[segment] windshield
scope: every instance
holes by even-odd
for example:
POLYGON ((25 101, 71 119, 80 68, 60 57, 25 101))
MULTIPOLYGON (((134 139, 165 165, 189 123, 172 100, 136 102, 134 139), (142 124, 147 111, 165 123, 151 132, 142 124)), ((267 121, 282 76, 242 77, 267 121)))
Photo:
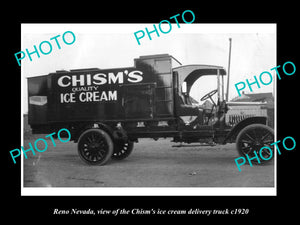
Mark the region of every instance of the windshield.
MULTIPOLYGON (((197 80, 195 82, 192 86, 189 94, 190 94, 191 97, 197 101, 199 105, 203 105, 206 102, 211 100, 208 100, 200 101, 201 98, 208 93, 216 89, 217 89, 217 76, 205 75, 207 76, 202 76, 197 80)), ((217 102, 217 94, 215 94, 212 98, 215 102, 216 104, 217 102)))

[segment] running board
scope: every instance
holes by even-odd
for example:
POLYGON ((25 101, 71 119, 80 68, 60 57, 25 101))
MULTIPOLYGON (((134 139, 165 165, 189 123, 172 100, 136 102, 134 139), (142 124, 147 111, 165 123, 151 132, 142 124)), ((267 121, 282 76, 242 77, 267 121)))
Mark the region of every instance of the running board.
POLYGON ((218 145, 215 143, 210 144, 208 143, 205 143, 201 144, 184 144, 172 145, 172 147, 191 147, 206 146, 211 146, 212 147, 218 145))

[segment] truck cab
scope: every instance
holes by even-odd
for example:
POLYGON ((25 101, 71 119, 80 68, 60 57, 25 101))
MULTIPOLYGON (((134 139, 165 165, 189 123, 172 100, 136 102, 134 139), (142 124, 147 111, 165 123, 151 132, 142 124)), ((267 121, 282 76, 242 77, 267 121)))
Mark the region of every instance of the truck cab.
MULTIPOLYGON (((212 138, 214 135, 214 128, 224 128, 225 124, 224 115, 227 109, 226 104, 223 98, 224 94, 223 85, 223 78, 226 74, 225 68, 219 66, 205 65, 180 65, 178 60, 171 56, 166 54, 161 55, 143 56, 135 59, 135 67, 142 71, 147 71, 143 74, 151 74, 153 80, 146 84, 141 83, 135 84, 135 88, 131 90, 133 96, 129 98, 131 103, 128 107, 129 115, 135 119, 135 121, 124 121, 124 127, 129 127, 128 132, 137 138, 141 136, 148 137, 167 137, 172 136, 176 142, 198 142, 202 139, 212 138), (203 77, 209 77, 214 78, 215 83, 212 86, 213 88, 203 95, 199 101, 204 103, 200 106, 198 101, 192 98, 190 94, 193 84, 203 77), (140 110, 134 107, 141 105, 140 110), (142 117, 136 122, 137 116, 142 117)), ((212 84, 203 83, 199 86, 208 86, 212 84)), ((126 94, 124 94, 125 102, 128 102, 126 94)), ((124 105, 126 113, 127 105, 124 105)))

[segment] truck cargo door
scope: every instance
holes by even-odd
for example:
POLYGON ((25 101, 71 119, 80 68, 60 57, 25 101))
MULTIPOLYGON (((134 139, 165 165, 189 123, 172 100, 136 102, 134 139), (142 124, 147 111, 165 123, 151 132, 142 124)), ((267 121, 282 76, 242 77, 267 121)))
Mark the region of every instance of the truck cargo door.
POLYGON ((123 92, 122 104, 124 109, 125 114, 125 118, 132 119, 146 119, 153 118, 155 112, 154 105, 154 100, 155 84, 153 83, 148 83, 146 84, 132 84, 124 85, 122 86, 123 92))

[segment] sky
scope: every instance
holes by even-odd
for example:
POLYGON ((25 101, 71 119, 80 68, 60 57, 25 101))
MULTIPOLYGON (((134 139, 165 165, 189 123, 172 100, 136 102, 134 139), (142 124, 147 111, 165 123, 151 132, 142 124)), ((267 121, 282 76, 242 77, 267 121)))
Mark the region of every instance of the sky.
MULTIPOLYGON (((21 24, 21 52, 26 49, 30 52, 34 50, 34 45, 38 47, 42 41, 49 41, 52 45, 52 52, 47 55, 40 54, 40 59, 33 53, 31 62, 27 57, 21 61, 22 91, 22 108, 24 113, 28 112, 27 99, 27 77, 46 75, 57 70, 63 70, 90 68, 99 68, 104 69, 108 68, 129 67, 134 65, 133 59, 143 55, 160 54, 166 53, 172 55, 184 65, 193 64, 202 64, 222 66, 227 70, 228 68, 229 38, 232 38, 229 95, 229 99, 235 98, 238 94, 233 84, 249 79, 251 81, 254 75, 259 76, 261 72, 267 71, 276 66, 276 24, 180 24, 180 28, 174 23, 170 32, 166 34, 160 33, 159 38, 155 33, 151 33, 152 41, 146 36, 140 40, 139 46, 133 34, 140 30, 153 29, 153 24, 21 24), (61 38, 66 31, 72 31, 76 38, 74 44, 66 45, 61 38), (54 40, 49 40, 56 35, 62 49, 58 49, 54 40)), ((214 84, 210 81, 205 83, 197 81, 191 91, 191 95, 197 100, 212 89, 214 84)), ((272 84, 259 88, 254 88, 253 93, 268 92, 273 92, 274 78, 272 84)), ((245 93, 250 93, 249 89, 245 89, 245 93)), ((48 46, 44 45, 45 52, 48 46)))

